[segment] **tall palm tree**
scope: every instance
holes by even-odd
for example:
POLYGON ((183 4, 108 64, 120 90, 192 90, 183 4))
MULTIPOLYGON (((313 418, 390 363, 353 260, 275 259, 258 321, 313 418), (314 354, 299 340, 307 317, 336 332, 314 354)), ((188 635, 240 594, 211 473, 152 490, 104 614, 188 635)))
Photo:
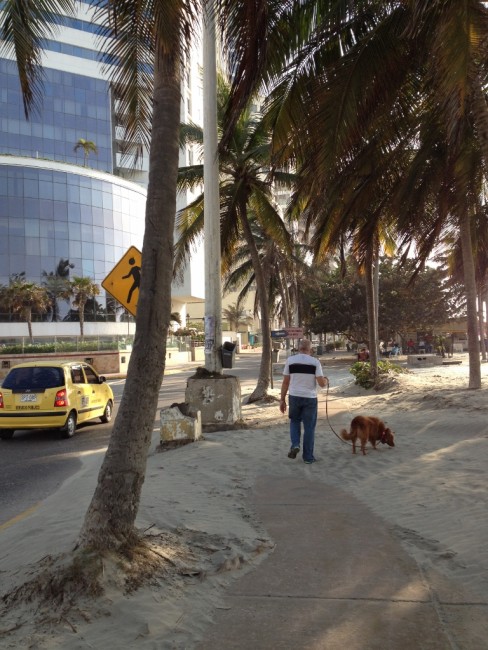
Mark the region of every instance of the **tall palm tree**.
POLYGON ((223 315, 228 322, 231 330, 236 331, 238 330, 240 326, 245 326, 249 325, 252 320, 247 314, 246 310, 243 309, 238 302, 230 305, 222 310, 223 315))
POLYGON ((56 267, 55 271, 48 272, 44 270, 42 273, 43 279, 43 285, 46 289, 51 301, 52 317, 53 321, 59 321, 59 311, 58 300, 62 299, 69 300, 69 275, 70 269, 74 268, 74 264, 70 264, 69 260, 61 258, 56 267))
POLYGON ((90 277, 85 277, 73 276, 68 285, 68 292, 73 298, 73 306, 78 309, 80 328, 80 333, 82 340, 84 337, 84 319, 85 307, 89 299, 93 298, 100 294, 100 288, 98 284, 93 281, 90 277))
MULTIPOLYGON (((292 233, 292 253, 288 247, 285 249, 263 232, 254 219, 251 224, 253 234, 259 253, 262 267, 268 280, 268 299, 270 314, 277 317, 287 327, 291 327, 294 323, 298 325, 302 324, 304 293, 304 287, 309 283, 313 270, 307 260, 310 256, 310 247, 305 243, 295 240, 295 233, 292 233)), ((253 265, 246 242, 243 240, 235 250, 232 265, 224 275, 224 291, 239 291, 238 301, 242 301, 254 293, 255 279, 253 265)), ((295 224, 288 224, 287 228, 293 231, 295 224)), ((259 306, 255 303, 255 311, 259 311, 259 306)))
MULTIPOLYGON (((270 118, 274 126, 276 151, 303 160, 302 170, 321 178, 322 192, 328 191, 328 182, 379 137, 384 152, 401 151, 403 164, 402 183, 395 188, 390 182, 386 197, 391 212, 396 216, 403 241, 417 242, 419 262, 423 263, 437 241, 443 225, 456 223, 462 244, 468 316, 470 371, 469 388, 479 388, 481 384, 479 356, 477 346, 476 287, 471 241, 471 228, 488 162, 488 109, 485 97, 487 69, 488 10, 482 0, 440 0, 399 2, 366 0, 354 3, 303 2, 307 9, 316 11, 308 22, 302 21, 302 29, 293 44, 299 52, 290 59, 287 73, 282 75, 273 99, 270 118)), ((238 71, 234 78, 235 104, 240 105, 263 69, 271 77, 274 63, 272 57, 261 56, 252 78, 238 71)), ((341 220, 340 212, 334 218, 341 220)))
MULTIPOLYGON (((119 116, 125 131, 125 140, 135 146, 139 153, 145 146, 149 151, 149 180, 146 205, 146 222, 142 252, 142 270, 135 338, 124 392, 108 448, 100 472, 96 490, 87 512, 78 543, 83 548, 116 549, 139 539, 134 525, 145 475, 147 451, 150 443, 166 355, 166 335, 170 324, 173 257, 173 242, 179 150, 179 131, 182 71, 189 56, 205 5, 217 8, 222 19, 223 41, 229 44, 232 57, 230 68, 254 76, 253 62, 246 53, 261 51, 268 43, 266 35, 277 14, 298 3, 287 0, 273 4, 265 0, 182 0, 177 2, 162 0, 115 0, 96 4, 94 22, 101 26, 103 41, 100 48, 119 63, 111 68, 112 89, 120 109, 119 116)), ((21 0, 11 0, 2 7, 0 26, 4 47, 17 62, 26 115, 42 102, 42 42, 56 32, 56 26, 50 14, 74 15, 75 0, 37 0, 34 4, 21 0)), ((277 32, 270 44, 280 46, 284 32, 277 32)))
POLYGON ((88 157, 91 152, 97 154, 98 150, 96 144, 92 141, 87 140, 82 138, 80 138, 75 145, 73 149, 76 153, 79 149, 83 149, 84 162, 84 166, 87 166, 88 157))
MULTIPOLYGON (((141 0, 114 0, 109 3, 97 3, 93 21, 100 25, 104 40, 99 48, 119 63, 110 69, 113 92, 117 99, 126 140, 142 150, 145 146, 149 151, 149 180, 146 205, 146 221, 142 252, 142 269, 135 337, 124 391, 108 448, 100 472, 96 490, 87 512, 78 543, 83 548, 115 549, 138 540, 135 522, 145 475, 147 452, 150 443, 166 357, 166 335, 170 324, 173 257, 173 242, 179 150, 179 131, 182 73, 200 23, 204 5, 218 6, 228 35, 224 38, 229 43, 241 33, 263 35, 269 20, 269 13, 261 11, 259 5, 266 7, 267 2, 259 0, 254 4, 237 0, 183 0, 177 2, 141 0)), ((38 0, 34 3, 26 3, 22 0, 11 0, 2 7, 0 26, 4 47, 17 62, 26 115, 42 101, 42 41, 56 32, 56 24, 49 19, 52 13, 74 15, 75 0, 38 0)), ((244 53, 233 49, 233 64, 251 69, 244 53)))
POLYGON ((33 342, 32 321, 32 315, 33 311, 42 313, 46 311, 50 301, 47 291, 44 287, 35 283, 26 281, 24 277, 15 276, 17 277, 11 278, 8 286, 5 291, 5 301, 8 307, 15 313, 19 313, 23 319, 27 322, 30 341, 33 342))
MULTIPOLYGON (((488 284, 488 206, 480 205, 474 217, 473 228, 472 246, 475 260, 475 273, 477 293, 479 339, 481 348, 482 360, 486 361, 487 355, 485 340, 485 322, 483 310, 483 306, 488 284)), ((448 251, 446 258, 448 271, 452 279, 456 282, 462 282, 464 278, 463 259, 460 237, 451 232, 445 236, 443 242, 448 251)))
MULTIPOLYGON (((250 402, 265 398, 271 377, 271 336, 268 282, 263 271, 259 252, 253 232, 252 222, 256 221, 266 236, 278 242, 286 249, 291 251, 289 234, 273 200, 272 187, 273 179, 270 174, 270 135, 263 121, 247 107, 237 120, 232 139, 219 151, 220 176, 222 269, 224 273, 232 266, 235 252, 241 239, 245 241, 252 263, 256 286, 256 293, 261 319, 263 353, 256 387, 249 398, 250 402)), ((201 235, 203 229, 204 211, 204 195, 200 194, 193 202, 179 213, 177 223, 180 236, 176 246, 175 274, 186 263, 193 245, 201 235)), ((178 187, 193 189, 203 184, 203 165, 192 165, 179 170, 178 187)), ((219 126, 222 133, 224 112, 228 99, 229 86, 224 78, 220 76, 218 92, 219 126)), ((181 141, 199 144, 204 140, 202 130, 192 124, 182 126, 181 141)), ((272 176, 284 184, 289 183, 292 177, 288 174, 275 171, 272 176)))
MULTIPOLYGON (((135 337, 128 372, 126 386, 94 494, 79 537, 79 545, 83 548, 115 549, 138 541, 135 521, 145 474, 147 452, 151 439, 166 354, 166 335, 170 324, 174 221, 176 210, 176 185, 179 151, 179 126, 182 70, 201 11, 201 2, 134 2, 130 0, 119 0, 107 4, 101 2, 95 12, 94 21, 101 25, 108 39, 100 47, 120 63, 111 69, 111 81, 124 121, 126 139, 149 148, 149 180, 146 205, 146 223, 142 251, 142 269, 135 337)), ((14 0, 4 7, 1 19, 2 36, 16 57, 27 113, 40 99, 42 72, 40 67, 42 38, 56 29, 46 17, 57 8, 62 15, 72 13, 74 3, 69 0, 40 0, 26 5, 22 0, 14 0)))

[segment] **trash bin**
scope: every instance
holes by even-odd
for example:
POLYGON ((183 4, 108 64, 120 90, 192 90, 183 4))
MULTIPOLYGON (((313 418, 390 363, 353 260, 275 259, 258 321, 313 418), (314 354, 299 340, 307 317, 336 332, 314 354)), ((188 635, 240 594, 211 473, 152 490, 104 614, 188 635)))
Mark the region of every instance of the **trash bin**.
POLYGON ((235 354, 236 344, 231 342, 227 341, 223 343, 221 350, 222 368, 233 368, 234 366, 235 354))
POLYGON ((273 363, 277 363, 279 360, 279 350, 277 349, 273 349, 272 352, 272 361, 273 363))
POLYGON ((322 355, 324 352, 323 347, 322 345, 318 345, 316 351, 317 355, 322 355))

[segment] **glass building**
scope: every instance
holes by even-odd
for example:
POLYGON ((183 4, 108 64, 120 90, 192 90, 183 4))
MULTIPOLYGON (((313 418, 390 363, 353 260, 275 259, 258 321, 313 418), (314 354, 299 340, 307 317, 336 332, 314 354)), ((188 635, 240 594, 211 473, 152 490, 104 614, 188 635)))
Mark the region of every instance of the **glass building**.
MULTIPOLYGON (((110 86, 99 63, 103 60, 95 34, 92 3, 82 2, 77 5, 77 17, 63 20, 55 40, 44 40, 43 68, 44 72, 42 104, 26 120, 16 64, 5 55, 0 60, 0 284, 6 285, 12 276, 24 273, 27 280, 41 283, 47 274, 54 273, 60 260, 69 260, 71 275, 90 277, 99 285, 130 246, 142 247, 148 162, 146 156, 137 170, 129 169, 121 152, 123 142, 117 125, 110 86), (94 143, 98 152, 86 155, 82 147, 75 147, 80 139, 94 143)), ((196 61, 184 80, 182 107, 182 119, 198 121, 201 116, 201 68, 196 61), (192 105, 196 108, 192 114, 187 113, 192 105)), ((203 299, 201 266, 196 274, 189 268, 180 287, 174 289, 174 308, 179 310, 186 300, 203 299)), ((108 301, 103 291, 97 300, 104 309, 108 301)), ((185 164, 188 152, 182 152, 181 164, 185 164)), ((180 205, 186 203, 188 197, 180 197, 180 205)))

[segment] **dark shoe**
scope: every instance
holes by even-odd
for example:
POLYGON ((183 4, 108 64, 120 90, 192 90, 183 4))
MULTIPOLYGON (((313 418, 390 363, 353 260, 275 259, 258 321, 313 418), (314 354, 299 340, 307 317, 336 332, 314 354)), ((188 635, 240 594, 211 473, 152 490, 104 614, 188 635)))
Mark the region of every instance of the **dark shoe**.
POLYGON ((311 464, 318 461, 316 460, 318 459, 313 458, 312 460, 304 460, 304 463, 307 464, 311 464))
POLYGON ((289 452, 288 455, 289 458, 294 459, 295 459, 298 454, 300 450, 300 448, 294 447, 292 447, 289 452))

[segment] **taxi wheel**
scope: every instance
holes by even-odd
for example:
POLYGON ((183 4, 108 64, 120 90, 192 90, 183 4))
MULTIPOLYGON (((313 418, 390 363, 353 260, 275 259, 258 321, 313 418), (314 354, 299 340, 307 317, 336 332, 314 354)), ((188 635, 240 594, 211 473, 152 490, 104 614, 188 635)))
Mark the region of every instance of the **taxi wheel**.
POLYGON ((73 410, 68 416, 66 422, 64 426, 61 430, 62 436, 64 438, 71 438, 75 434, 76 428, 76 423, 77 421, 76 414, 73 410))
POLYGON ((0 430, 0 439, 10 439, 13 437, 14 431, 15 430, 7 429, 3 429, 5 430, 0 430))
POLYGON ((112 420, 113 406, 112 401, 109 400, 106 405, 104 412, 100 419, 102 423, 108 423, 112 420))

